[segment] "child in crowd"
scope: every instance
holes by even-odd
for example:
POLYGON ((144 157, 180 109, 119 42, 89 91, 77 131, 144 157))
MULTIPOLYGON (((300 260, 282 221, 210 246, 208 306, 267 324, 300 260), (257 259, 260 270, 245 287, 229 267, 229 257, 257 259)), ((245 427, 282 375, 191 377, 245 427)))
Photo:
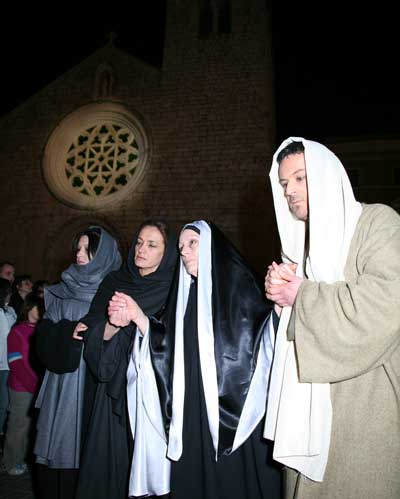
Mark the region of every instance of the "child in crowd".
POLYGON ((8 348, 8 362, 10 371, 8 380, 9 392, 9 418, 4 449, 4 465, 8 473, 12 475, 19 475, 25 472, 27 468, 25 461, 28 445, 28 438, 32 420, 31 413, 33 399, 38 387, 39 378, 31 359, 33 352, 31 352, 32 338, 37 324, 43 313, 43 300, 31 293, 25 299, 20 311, 17 324, 11 330, 7 338, 8 348))

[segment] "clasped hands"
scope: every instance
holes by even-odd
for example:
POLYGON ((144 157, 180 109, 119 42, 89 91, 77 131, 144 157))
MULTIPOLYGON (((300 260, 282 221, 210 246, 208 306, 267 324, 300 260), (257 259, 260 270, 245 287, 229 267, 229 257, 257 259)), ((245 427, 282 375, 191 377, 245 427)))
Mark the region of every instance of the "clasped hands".
POLYGON ((110 325, 111 324, 116 327, 126 327, 132 322, 137 324, 142 322, 146 317, 141 309, 134 299, 124 293, 116 291, 109 302, 108 311, 110 325))
POLYGON ((275 307, 276 312, 280 315, 281 308, 287 306, 293 306, 297 295, 298 290, 303 281, 303 279, 295 275, 297 264, 288 264, 282 263, 278 265, 275 261, 268 268, 268 270, 265 279, 265 287, 266 297, 275 303, 279 307, 275 307))

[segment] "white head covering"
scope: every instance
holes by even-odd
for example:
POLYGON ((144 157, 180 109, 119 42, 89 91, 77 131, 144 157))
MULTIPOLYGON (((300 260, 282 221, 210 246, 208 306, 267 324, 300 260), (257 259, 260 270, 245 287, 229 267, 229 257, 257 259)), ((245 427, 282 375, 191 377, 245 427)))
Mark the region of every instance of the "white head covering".
MULTIPOLYGON (((197 317, 199 340, 199 353, 204 391, 210 431, 217 460, 219 419, 219 405, 217 375, 215 362, 214 337, 212 314, 211 236, 211 228, 205 221, 201 220, 190 223, 184 226, 182 231, 194 225, 200 232, 199 254, 198 261, 198 313, 197 317)), ((175 461, 179 460, 183 450, 182 441, 183 417, 185 384, 183 338, 184 317, 192 278, 185 269, 181 258, 180 265, 179 286, 178 290, 175 329, 175 342, 173 384, 172 416, 169 434, 168 457, 175 461)))
MULTIPOLYGON (((303 260, 307 278, 314 281, 331 283, 344 279, 344 270, 350 245, 362 208, 360 203, 356 202, 349 180, 341 162, 331 151, 321 144, 297 137, 291 137, 283 142, 274 155, 270 175, 277 221, 281 242, 283 260, 298 263, 296 275, 304 276, 303 260), (303 142, 307 176, 308 199, 309 248, 308 255, 304 255, 306 231, 306 222, 295 219, 291 213, 279 182, 277 157, 280 151, 293 141, 303 142)), ((329 384, 299 383, 293 342, 287 340, 286 332, 291 313, 291 307, 285 307, 282 312, 278 330, 274 362, 272 374, 265 430, 265 437, 275 440, 274 451, 274 459, 299 471, 307 477, 322 482, 327 462, 330 440, 332 413, 329 384)))

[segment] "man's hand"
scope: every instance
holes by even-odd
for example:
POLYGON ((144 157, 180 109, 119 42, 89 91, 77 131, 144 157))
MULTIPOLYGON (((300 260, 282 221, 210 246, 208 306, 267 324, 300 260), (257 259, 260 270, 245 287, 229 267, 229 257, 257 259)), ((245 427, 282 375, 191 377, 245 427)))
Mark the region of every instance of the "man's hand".
MULTIPOLYGON (((274 262, 268 267, 268 271, 265 280, 265 285, 266 297, 280 307, 291 306, 294 304, 298 290, 303 280, 295 275, 295 271, 297 266, 296 264, 281 264, 279 265, 274 262)), ((280 310, 275 307, 277 314, 280 315, 280 310)))
POLYGON ((83 339, 82 335, 78 334, 87 330, 88 328, 84 323, 80 322, 78 322, 73 332, 73 333, 72 337, 77 340, 82 341, 83 339))

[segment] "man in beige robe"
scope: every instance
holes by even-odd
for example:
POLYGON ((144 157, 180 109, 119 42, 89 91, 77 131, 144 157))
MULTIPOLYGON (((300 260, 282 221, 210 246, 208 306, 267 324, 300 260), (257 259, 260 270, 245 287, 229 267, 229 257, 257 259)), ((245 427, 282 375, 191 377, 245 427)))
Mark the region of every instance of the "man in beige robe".
POLYGON ((384 205, 361 205, 355 201, 347 176, 339 160, 325 146, 300 138, 290 138, 284 142, 275 154, 271 174, 275 208, 282 246, 283 264, 271 264, 266 279, 266 296, 275 302, 277 311, 281 316, 278 332, 276 356, 272 376, 265 435, 275 440, 274 457, 287 467, 286 497, 306 499, 400 499, 400 218, 395 211, 384 205))

